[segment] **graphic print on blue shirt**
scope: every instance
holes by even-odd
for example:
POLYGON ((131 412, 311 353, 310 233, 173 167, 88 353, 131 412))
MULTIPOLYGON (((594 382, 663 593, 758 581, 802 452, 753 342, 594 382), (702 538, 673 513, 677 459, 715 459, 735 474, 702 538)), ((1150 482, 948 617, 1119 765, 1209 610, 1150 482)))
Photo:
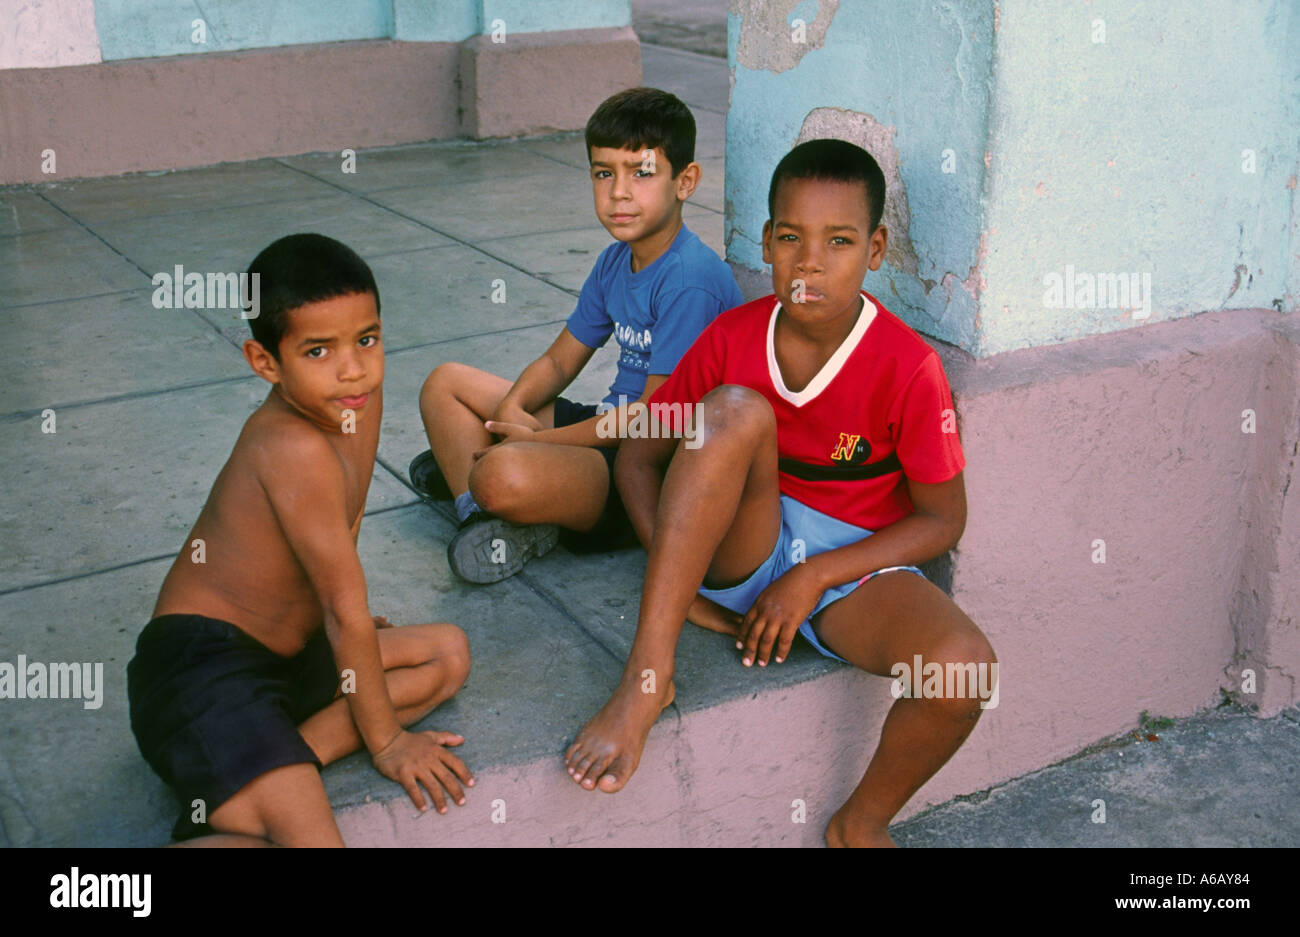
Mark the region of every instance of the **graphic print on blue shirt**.
POLYGON ((566 322, 571 334, 588 347, 599 348, 613 335, 620 347, 616 376, 601 404, 602 409, 641 397, 648 374, 669 374, 683 354, 719 313, 744 303, 729 266, 684 225, 664 254, 643 270, 632 273, 630 245, 618 241, 603 250, 585 282, 577 306, 566 322))

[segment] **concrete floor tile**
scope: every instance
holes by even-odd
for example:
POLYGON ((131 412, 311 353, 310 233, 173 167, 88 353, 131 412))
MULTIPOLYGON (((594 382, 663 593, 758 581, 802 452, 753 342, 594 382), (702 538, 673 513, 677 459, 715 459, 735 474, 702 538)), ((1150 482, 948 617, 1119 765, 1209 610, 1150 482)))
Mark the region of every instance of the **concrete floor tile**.
POLYGON ((597 227, 590 183, 585 174, 557 165, 540 174, 505 179, 443 185, 389 189, 372 194, 374 200, 451 236, 471 242, 529 233, 570 230, 586 226, 597 227))
POLYGON ((102 706, 86 710, 83 700, 57 699, 4 700, 5 716, 0 723, 0 845, 53 847, 164 846, 178 813, 178 802, 144 761, 129 728, 125 672, 139 634, 149 618, 170 561, 158 561, 46 587, 0 596, 0 620, 6 623, 1 659, 15 664, 18 653, 38 662, 89 662, 102 664, 102 706))
POLYGON ((585 227, 571 231, 551 232, 543 236, 529 234, 478 242, 477 246, 493 255, 505 258, 539 277, 564 289, 579 293, 601 252, 615 241, 603 227, 585 227))
POLYGON ((338 239, 367 259, 385 253, 445 245, 451 242, 424 227, 351 196, 335 192, 318 198, 281 203, 256 205, 95 224, 95 230, 108 242, 150 273, 171 272, 178 263, 191 272, 236 272, 245 270, 259 251, 282 236, 300 232, 315 232, 338 239))
MULTIPOLYGON (((56 433, 44 434, 40 415, 0 423, 0 451, 7 453, 13 483, 0 490, 0 541, 11 545, 0 573, 0 591, 37 584, 179 551, 248 415, 265 399, 267 385, 259 378, 244 380, 56 411, 56 433)), ((415 497, 378 464, 367 502, 367 512, 414 502, 415 497)))
POLYGON ((688 202, 683 209, 683 220, 697 236, 715 251, 722 259, 726 259, 723 215, 695 205, 688 202))
POLYGON ((729 68, 725 58, 718 58, 651 44, 642 44, 641 53, 644 85, 665 90, 678 96, 699 116, 698 112, 705 110, 725 114, 729 105, 729 68))
POLYGON ((469 247, 451 246, 379 257, 371 263, 381 293, 385 348, 391 351, 414 345, 562 320, 572 312, 576 298, 564 291, 469 247), (493 302, 494 296, 505 301, 493 302))
MULTIPOLYGON (((697 161, 725 156, 726 143, 725 138, 725 115, 703 110, 699 110, 694 113, 697 125, 696 151, 695 156, 697 161)), ((766 179, 763 183, 766 189, 766 179)))
POLYGON ((575 132, 521 140, 518 145, 532 152, 581 170, 586 173, 590 170, 584 134, 580 132, 575 132))
POLYGON ((701 207, 720 213, 724 211, 725 197, 724 193, 725 171, 725 160, 722 156, 698 160, 702 171, 701 181, 688 203, 701 207))
POLYGON ((105 178, 55 183, 41 188, 43 194, 70 214, 93 227, 96 223, 185 212, 210 210, 256 204, 296 201, 332 194, 329 186, 269 159, 193 169, 155 173, 141 173, 105 178))
POLYGON ((151 302, 152 292, 146 290, 0 310, 0 320, 8 336, 0 348, 0 369, 12 376, 0 410, 13 413, 142 392, 248 375, 248 368, 239 353, 192 310, 155 309, 151 302))
POLYGON ((98 295, 147 286, 150 280, 126 259, 84 230, 72 227, 0 239, 0 307, 44 302, 98 295))
POLYGON ((77 227, 75 222, 68 218, 38 195, 36 191, 17 188, 0 188, 0 237, 5 237, 71 227, 77 227))
POLYGON ((404 147, 356 151, 355 172, 343 172, 343 158, 334 152, 286 158, 282 162, 310 173, 325 181, 352 191, 368 193, 398 187, 454 185, 469 182, 489 182, 493 180, 544 173, 555 166, 553 162, 529 151, 517 143, 474 143, 459 141, 443 144, 424 144, 404 147))

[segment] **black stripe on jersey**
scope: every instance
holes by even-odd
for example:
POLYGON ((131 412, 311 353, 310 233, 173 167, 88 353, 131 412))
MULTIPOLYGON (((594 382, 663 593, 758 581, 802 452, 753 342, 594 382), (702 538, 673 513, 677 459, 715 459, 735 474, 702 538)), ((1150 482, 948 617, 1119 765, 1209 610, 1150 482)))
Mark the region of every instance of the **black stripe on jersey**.
POLYGON ((830 465, 805 463, 786 457, 779 458, 778 468, 781 472, 807 481, 845 481, 870 479, 902 471, 902 467, 895 453, 877 462, 863 465, 830 465))

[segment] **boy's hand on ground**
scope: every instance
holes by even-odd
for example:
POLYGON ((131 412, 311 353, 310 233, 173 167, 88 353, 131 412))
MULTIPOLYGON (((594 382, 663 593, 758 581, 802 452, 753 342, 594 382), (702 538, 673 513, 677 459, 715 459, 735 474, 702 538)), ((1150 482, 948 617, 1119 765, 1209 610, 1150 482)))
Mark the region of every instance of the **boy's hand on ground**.
POLYGON ((374 624, 377 630, 380 629, 391 628, 395 627, 385 616, 372 616, 374 624))
POLYGON ((741 623, 741 633, 737 645, 742 652, 742 663, 749 667, 756 659, 760 666, 766 666, 775 646, 778 664, 786 659, 800 624, 809 616, 825 589, 805 564, 797 564, 761 592, 741 623))
POLYGON ((702 628, 739 638, 743 633, 741 629, 742 616, 700 595, 696 595, 688 609, 686 617, 692 623, 702 628))
POLYGON ((462 761, 443 747, 462 745, 464 738, 454 733, 435 731, 412 732, 402 731, 389 745, 372 756, 372 763, 380 773, 403 786, 417 808, 423 813, 428 807, 420 785, 428 791, 438 812, 445 813, 447 808, 443 788, 459 806, 465 804, 465 797, 460 781, 471 787, 474 783, 472 775, 462 761))

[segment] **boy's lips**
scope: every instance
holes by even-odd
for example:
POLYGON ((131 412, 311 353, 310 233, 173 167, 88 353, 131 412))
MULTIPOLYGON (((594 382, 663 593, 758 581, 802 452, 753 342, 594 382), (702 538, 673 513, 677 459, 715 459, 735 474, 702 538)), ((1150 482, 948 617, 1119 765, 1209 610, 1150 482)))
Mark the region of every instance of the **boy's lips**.
POLYGON ((623 213, 615 213, 610 215, 610 220, 617 224, 629 223, 637 217, 635 214, 623 213))
POLYGON ((365 404, 370 394, 363 394, 353 397, 344 397, 336 398, 338 402, 347 408, 356 408, 365 404))

